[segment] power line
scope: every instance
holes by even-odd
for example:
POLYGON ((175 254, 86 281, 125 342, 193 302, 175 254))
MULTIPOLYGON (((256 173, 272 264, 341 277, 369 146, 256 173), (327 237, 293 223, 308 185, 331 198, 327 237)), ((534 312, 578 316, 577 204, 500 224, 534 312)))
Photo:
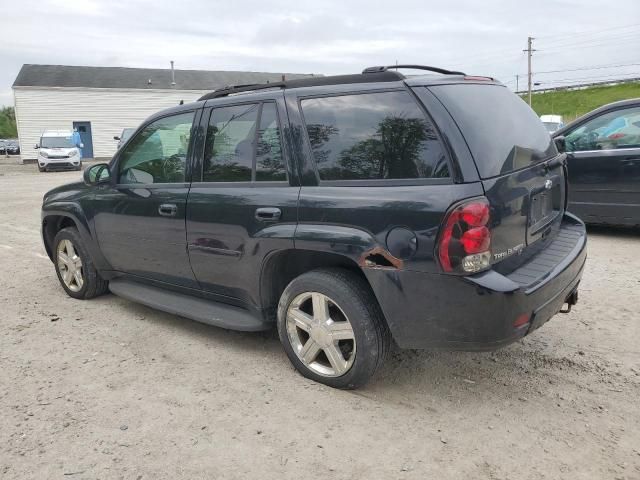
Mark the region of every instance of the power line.
MULTIPOLYGON (((612 75, 608 75, 588 76, 584 77, 566 78, 559 79, 545 80, 544 83, 572 82, 586 80, 601 79, 605 79, 615 77, 621 77, 621 74, 614 74, 612 75)), ((631 74, 625 74, 634 76, 632 78, 638 75, 629 73, 631 74)))
MULTIPOLYGON (((601 65, 590 67, 582 67, 566 69, 555 70, 543 71, 534 71, 533 74, 538 75, 552 73, 560 73, 578 71, 583 71, 604 69, 613 68, 627 67, 634 66, 640 66, 640 63, 629 63, 627 64, 619 64, 601 65)), ((523 76, 527 74, 519 73, 523 76)))
POLYGON ((556 45, 542 46, 540 50, 547 51, 561 50, 569 47, 590 47, 603 45, 607 45, 611 43, 619 43, 622 41, 629 40, 637 38, 640 39, 640 32, 634 32, 629 34, 607 38, 597 39, 589 39, 577 42, 556 45))
POLYGON ((577 32, 569 34, 560 34, 545 36, 538 36, 537 38, 544 41, 550 38, 573 38, 577 36, 587 35, 591 35, 603 32, 614 30, 620 30, 640 26, 640 24, 637 23, 635 24, 611 27, 603 29, 598 30, 586 31, 577 32))

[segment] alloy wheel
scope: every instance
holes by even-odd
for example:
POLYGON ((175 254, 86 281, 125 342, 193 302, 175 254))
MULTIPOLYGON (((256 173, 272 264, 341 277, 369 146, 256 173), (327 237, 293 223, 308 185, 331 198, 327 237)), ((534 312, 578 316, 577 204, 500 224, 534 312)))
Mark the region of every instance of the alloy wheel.
POLYGON ((57 249, 57 263, 60 275, 66 287, 73 292, 77 292, 81 290, 84 284, 82 265, 82 260, 72 242, 68 239, 64 239, 59 242, 57 249))
POLYGON ((340 307, 329 297, 318 292, 306 292, 296 296, 287 309, 286 318, 286 323, 288 338, 294 351, 303 364, 316 373, 328 377, 336 377, 344 375, 352 367, 356 353, 356 343, 354 331, 349 320, 340 307))

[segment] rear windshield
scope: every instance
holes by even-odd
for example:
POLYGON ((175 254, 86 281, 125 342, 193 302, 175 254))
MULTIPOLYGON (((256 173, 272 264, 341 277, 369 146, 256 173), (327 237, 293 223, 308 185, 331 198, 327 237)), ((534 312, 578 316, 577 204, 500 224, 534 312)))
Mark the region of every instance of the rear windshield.
POLYGON ((526 167, 556 155, 557 151, 549 133, 533 110, 520 98, 505 87, 494 85, 462 84, 453 84, 429 87, 449 111, 461 130, 471 150, 481 177, 486 179, 526 167))

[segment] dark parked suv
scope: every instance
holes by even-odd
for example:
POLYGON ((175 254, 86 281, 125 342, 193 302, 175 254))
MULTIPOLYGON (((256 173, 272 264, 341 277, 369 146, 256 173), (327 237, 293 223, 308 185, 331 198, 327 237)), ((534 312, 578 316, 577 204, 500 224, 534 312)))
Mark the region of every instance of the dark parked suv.
POLYGON ((353 388, 366 382, 381 364, 392 339, 403 348, 494 349, 526 336, 560 311, 574 305, 586 257, 586 237, 583 222, 565 211, 567 196, 565 154, 559 154, 540 120, 521 99, 493 79, 428 67, 411 66, 437 73, 409 78, 383 67, 367 68, 362 74, 304 79, 272 84, 230 87, 207 94, 197 102, 163 111, 145 121, 108 164, 95 165, 85 171, 84 182, 59 187, 45 194, 42 215, 43 241, 65 291, 74 298, 87 299, 107 291, 171 313, 225 328, 252 331, 277 327, 284 348, 293 365, 305 376, 334 387, 353 388))

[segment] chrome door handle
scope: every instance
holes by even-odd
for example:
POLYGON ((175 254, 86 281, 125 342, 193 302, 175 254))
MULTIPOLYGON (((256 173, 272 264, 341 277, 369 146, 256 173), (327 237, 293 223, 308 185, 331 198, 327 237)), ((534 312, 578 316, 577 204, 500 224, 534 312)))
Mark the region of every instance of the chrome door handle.
POLYGON ((158 211, 161 216, 174 217, 177 213, 177 209, 178 211, 177 205, 173 204, 163 204, 159 206, 158 211))
POLYGON ((270 207, 260 208, 256 209, 255 214, 255 218, 259 221, 277 221, 280 219, 282 211, 278 208, 270 207))

